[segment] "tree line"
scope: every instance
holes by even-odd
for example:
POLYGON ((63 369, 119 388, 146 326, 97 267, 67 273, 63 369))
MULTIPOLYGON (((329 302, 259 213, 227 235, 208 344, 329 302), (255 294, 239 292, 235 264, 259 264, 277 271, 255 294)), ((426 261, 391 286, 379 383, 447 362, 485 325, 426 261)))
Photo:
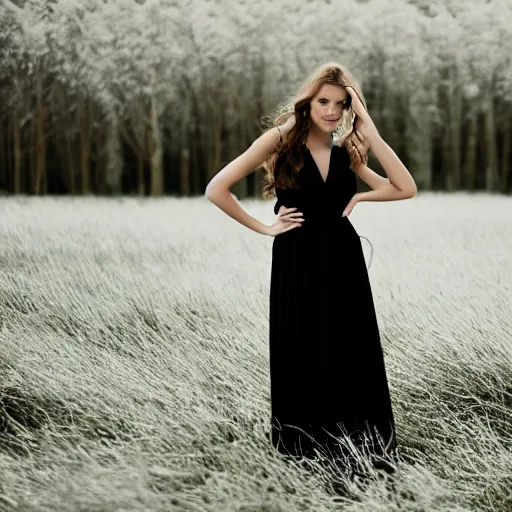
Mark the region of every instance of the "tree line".
MULTIPOLYGON (((5 194, 123 194, 187 196, 201 194, 214 174, 248 147, 262 132, 261 118, 292 93, 311 70, 324 61, 335 60, 347 66, 359 80, 377 129, 409 168, 420 190, 482 190, 507 193, 511 190, 512 71, 510 66, 512 42, 512 6, 506 0, 437 0, 348 0, 343 2, 296 0, 246 2, 242 0, 17 0, 0 0, 0 190, 5 194)), ((238 197, 260 196, 260 172, 253 173, 233 188, 238 197)), ((378 172, 383 171, 370 152, 370 166, 378 172)))

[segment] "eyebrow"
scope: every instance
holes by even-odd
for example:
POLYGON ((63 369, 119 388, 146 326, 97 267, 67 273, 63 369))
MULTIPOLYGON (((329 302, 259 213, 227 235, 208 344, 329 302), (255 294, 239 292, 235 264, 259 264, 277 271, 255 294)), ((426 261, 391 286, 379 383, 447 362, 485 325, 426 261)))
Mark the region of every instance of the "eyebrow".
MULTIPOLYGON (((323 99, 328 100, 328 98, 323 97, 319 97, 321 98, 318 98, 318 100, 322 100, 323 99)), ((343 98, 339 101, 345 101, 347 100, 347 96, 343 98)))

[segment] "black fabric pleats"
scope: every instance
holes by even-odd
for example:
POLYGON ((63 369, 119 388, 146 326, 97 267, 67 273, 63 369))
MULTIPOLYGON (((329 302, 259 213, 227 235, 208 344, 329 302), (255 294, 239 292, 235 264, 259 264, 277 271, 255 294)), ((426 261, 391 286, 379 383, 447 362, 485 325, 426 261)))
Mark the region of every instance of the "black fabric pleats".
POLYGON ((370 441, 373 450, 384 455, 394 455, 397 447, 394 421, 379 331, 368 273, 360 239, 348 217, 341 217, 343 210, 356 191, 356 178, 349 166, 348 153, 344 147, 333 145, 329 173, 324 181, 308 149, 304 149, 304 166, 299 175, 300 189, 277 190, 276 214, 281 205, 298 208, 305 216, 303 225, 276 236, 273 241, 269 313, 270 388, 271 392, 271 443, 284 455, 315 457, 315 448, 338 457, 343 448, 334 437, 347 435, 357 444, 370 441))

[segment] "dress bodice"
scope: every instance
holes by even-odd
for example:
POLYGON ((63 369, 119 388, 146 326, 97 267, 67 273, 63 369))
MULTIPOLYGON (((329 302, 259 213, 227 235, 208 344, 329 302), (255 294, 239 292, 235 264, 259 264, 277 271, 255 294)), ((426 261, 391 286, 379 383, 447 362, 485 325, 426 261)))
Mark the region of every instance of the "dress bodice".
POLYGON ((298 211, 302 212, 305 219, 340 219, 344 209, 357 190, 357 183, 355 174, 350 168, 350 158, 347 150, 344 146, 332 145, 328 173, 325 182, 316 163, 307 147, 303 145, 302 149, 304 158, 304 164, 298 175, 298 189, 286 189, 276 188, 276 194, 277 200, 274 206, 274 213, 277 214, 281 205, 288 207, 297 207, 298 211))

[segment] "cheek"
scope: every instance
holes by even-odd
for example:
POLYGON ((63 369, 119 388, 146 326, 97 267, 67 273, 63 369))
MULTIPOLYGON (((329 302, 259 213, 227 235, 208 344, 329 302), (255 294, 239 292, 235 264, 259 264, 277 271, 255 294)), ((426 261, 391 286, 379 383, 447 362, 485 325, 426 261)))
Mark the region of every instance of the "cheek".
POLYGON ((315 105, 312 109, 312 114, 316 117, 320 117, 322 114, 322 106, 320 105, 315 105))

